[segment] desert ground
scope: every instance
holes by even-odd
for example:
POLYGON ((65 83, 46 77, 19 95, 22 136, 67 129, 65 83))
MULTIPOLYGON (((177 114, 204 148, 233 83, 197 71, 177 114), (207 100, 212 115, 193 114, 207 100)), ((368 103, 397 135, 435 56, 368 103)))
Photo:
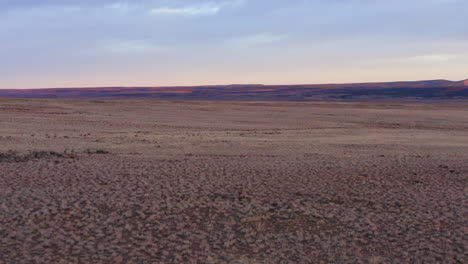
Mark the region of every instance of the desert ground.
POLYGON ((0 99, 0 263, 334 263, 468 263, 468 104, 323 103, 273 102, 187 102, 148 100, 132 101, 0 99))

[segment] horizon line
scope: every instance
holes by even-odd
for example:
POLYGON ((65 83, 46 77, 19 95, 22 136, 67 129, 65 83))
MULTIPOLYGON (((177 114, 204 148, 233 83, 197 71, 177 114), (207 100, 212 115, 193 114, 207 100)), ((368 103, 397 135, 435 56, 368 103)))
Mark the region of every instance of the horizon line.
POLYGON ((215 87, 238 86, 243 86, 247 85, 256 86, 294 86, 317 85, 333 85, 356 84, 372 84, 395 83, 420 82, 431 81, 435 81, 460 82, 464 82, 468 81, 468 79, 459 80, 437 79, 426 79, 422 80, 417 80, 395 81, 380 81, 358 82, 347 82, 319 83, 285 84, 266 84, 256 83, 258 84, 250 83, 242 83, 220 84, 212 84, 190 85, 171 85, 153 86, 155 85, 141 86, 114 85, 108 86, 94 86, 72 87, 52 87, 30 88, 0 88, 0 90, 38 90, 53 89, 51 90, 60 89, 84 89, 107 88, 169 88, 192 87, 215 87))

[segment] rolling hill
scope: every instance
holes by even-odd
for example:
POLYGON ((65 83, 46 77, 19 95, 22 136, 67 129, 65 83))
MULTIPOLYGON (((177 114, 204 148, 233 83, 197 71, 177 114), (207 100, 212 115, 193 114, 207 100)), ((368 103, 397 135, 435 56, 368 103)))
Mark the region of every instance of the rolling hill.
POLYGON ((51 98, 74 99, 161 99, 188 100, 247 100, 302 101, 340 100, 344 101, 390 99, 438 100, 453 99, 468 99, 468 80, 455 82, 446 80, 430 80, 428 81, 399 82, 365 83, 331 84, 285 85, 266 85, 254 84, 232 85, 186 86, 162 87, 113 87, 79 88, 28 89, 0 89, 0 97, 19 98, 51 98))

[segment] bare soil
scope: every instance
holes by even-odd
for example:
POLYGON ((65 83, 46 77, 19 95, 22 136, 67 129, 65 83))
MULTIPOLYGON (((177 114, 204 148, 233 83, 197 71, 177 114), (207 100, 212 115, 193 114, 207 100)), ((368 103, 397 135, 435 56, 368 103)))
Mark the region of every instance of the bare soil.
POLYGON ((0 263, 330 263, 468 263, 468 106, 444 104, 296 103, 130 101, 30 100, 0 99, 0 263))

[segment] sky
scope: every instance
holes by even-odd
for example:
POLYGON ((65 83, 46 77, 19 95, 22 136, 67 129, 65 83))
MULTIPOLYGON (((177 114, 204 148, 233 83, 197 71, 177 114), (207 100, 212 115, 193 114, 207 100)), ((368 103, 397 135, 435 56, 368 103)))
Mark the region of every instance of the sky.
POLYGON ((291 84, 390 81, 441 79, 458 80, 468 79, 468 0, 159 0, 0 0, 0 88, 42 88, 65 87, 199 85, 218 84, 291 84))

